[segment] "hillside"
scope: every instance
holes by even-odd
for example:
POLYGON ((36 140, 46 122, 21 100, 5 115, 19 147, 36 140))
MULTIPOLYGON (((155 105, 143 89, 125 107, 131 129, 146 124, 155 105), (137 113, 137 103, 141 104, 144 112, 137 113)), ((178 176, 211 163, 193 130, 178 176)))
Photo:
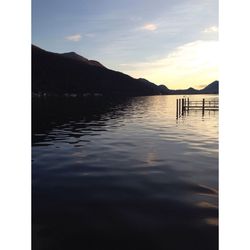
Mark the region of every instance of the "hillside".
POLYGON ((213 82, 201 90, 200 89, 200 93, 205 94, 218 94, 219 92, 219 81, 215 81, 213 82))
POLYGON ((131 77, 125 74, 105 68, 102 64, 96 61, 89 60, 73 52, 61 54, 49 52, 32 45, 32 92, 36 94, 45 93, 49 95, 61 95, 66 93, 80 95, 87 93, 99 93, 105 95, 118 95, 131 96, 154 95, 161 94, 158 86, 152 83, 148 83, 131 77))
POLYGON ((165 85, 157 85, 143 78, 135 79, 123 73, 108 69, 98 61, 88 59, 73 52, 59 54, 46 51, 36 46, 32 45, 32 94, 60 95, 71 94, 79 96, 83 95, 96 93, 107 96, 111 96, 115 95, 120 96, 133 96, 156 95, 183 94, 187 95, 192 94, 218 94, 219 88, 219 82, 215 81, 204 88, 200 90, 195 89, 191 87, 187 89, 175 90, 168 89, 165 85))

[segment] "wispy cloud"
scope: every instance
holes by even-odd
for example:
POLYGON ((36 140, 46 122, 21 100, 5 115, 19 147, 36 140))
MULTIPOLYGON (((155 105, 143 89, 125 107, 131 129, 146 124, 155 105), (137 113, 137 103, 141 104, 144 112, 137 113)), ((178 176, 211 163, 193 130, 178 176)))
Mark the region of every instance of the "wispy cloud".
POLYGON ((75 34, 73 35, 67 36, 64 38, 70 41, 77 42, 81 40, 82 36, 79 34, 75 34))
POLYGON ((95 36, 95 34, 93 33, 87 33, 83 36, 90 38, 96 37, 95 36))
POLYGON ((203 33, 214 33, 218 32, 218 27, 216 26, 213 26, 209 27, 203 30, 203 33))
POLYGON ((157 25, 156 25, 152 23, 147 23, 149 24, 146 24, 140 28, 144 30, 152 31, 156 30, 158 28, 157 25))

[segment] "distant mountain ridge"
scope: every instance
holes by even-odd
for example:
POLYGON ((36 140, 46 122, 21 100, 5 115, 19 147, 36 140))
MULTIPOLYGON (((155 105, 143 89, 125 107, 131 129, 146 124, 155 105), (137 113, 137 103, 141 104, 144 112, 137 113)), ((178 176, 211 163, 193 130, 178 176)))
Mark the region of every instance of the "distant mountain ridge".
POLYGON ((202 92, 204 94, 218 94, 219 92, 219 81, 215 81, 213 82, 201 90, 199 91, 202 92))
POLYGON ((135 96, 153 95, 184 94, 217 94, 219 82, 215 81, 201 90, 197 90, 192 88, 181 90, 170 90, 164 85, 157 85, 143 78, 135 79, 123 73, 116 71, 107 68, 99 62, 94 60, 90 60, 74 52, 62 53, 55 53, 46 51, 32 44, 32 94, 60 95, 71 94, 82 96, 80 95, 91 94, 112 95, 135 96))
POLYGON ((177 90, 169 90, 169 93, 167 94, 218 94, 219 92, 219 81, 216 80, 205 87, 203 89, 199 90, 195 89, 191 87, 187 89, 177 90))

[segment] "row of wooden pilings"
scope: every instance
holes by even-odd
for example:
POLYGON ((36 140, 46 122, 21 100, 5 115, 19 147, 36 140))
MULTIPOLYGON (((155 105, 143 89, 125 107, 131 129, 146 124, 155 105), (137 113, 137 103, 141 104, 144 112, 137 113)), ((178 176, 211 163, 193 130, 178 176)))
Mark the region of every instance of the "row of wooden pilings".
MULTIPOLYGON (((189 98, 179 98, 181 99, 176 99, 176 118, 178 119, 179 117, 184 115, 185 111, 189 111, 189 110, 192 106, 193 108, 192 103, 190 108, 190 103, 189 98)), ((203 97, 202 101, 201 106, 196 106, 201 108, 200 109, 202 110, 202 115, 204 115, 205 109, 205 100, 203 97)))
POLYGON ((187 98, 182 98, 180 99, 176 99, 176 118, 179 118, 182 114, 183 116, 186 108, 184 107, 189 107, 189 98, 185 99, 187 98))

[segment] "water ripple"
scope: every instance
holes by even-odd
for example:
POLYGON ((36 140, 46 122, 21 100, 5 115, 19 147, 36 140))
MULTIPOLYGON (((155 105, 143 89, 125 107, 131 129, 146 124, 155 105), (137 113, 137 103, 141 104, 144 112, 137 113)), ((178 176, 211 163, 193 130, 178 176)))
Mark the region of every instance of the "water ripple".
MULTIPOLYGON (((175 100, 179 96, 153 96, 132 98, 120 101, 100 101, 86 104, 82 101, 63 102, 55 101, 34 104, 32 146, 33 216, 34 234, 40 243, 51 247, 43 249, 75 249, 84 240, 88 249, 115 249, 111 239, 118 239, 124 242, 134 242, 134 249, 217 249, 218 199, 218 113, 205 113, 204 117, 198 112, 192 112, 177 121, 175 117, 175 100)), ((133 249, 129 246, 123 245, 118 250, 133 249)), ((201 95, 192 98, 202 98, 201 95)))

